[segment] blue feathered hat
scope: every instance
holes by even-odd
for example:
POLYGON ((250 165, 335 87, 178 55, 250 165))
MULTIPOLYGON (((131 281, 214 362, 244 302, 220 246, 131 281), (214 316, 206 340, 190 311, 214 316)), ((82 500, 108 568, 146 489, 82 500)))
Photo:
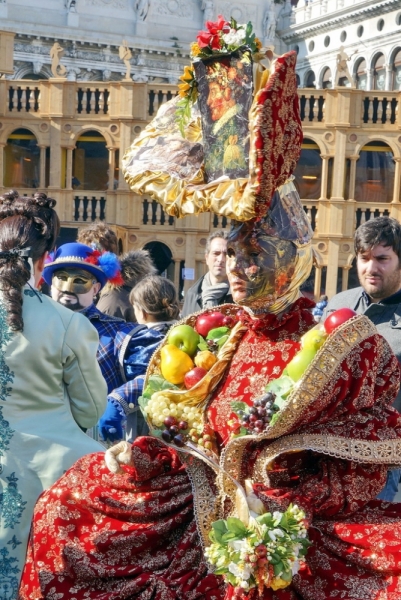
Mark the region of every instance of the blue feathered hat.
POLYGON ((119 260, 115 254, 110 252, 101 252, 86 245, 77 243, 68 243, 59 247, 53 255, 50 255, 50 261, 45 264, 43 273, 43 277, 47 284, 51 285, 54 272, 63 268, 73 268, 82 269, 92 274, 101 285, 102 287, 109 281, 115 285, 124 285, 121 276, 119 260))

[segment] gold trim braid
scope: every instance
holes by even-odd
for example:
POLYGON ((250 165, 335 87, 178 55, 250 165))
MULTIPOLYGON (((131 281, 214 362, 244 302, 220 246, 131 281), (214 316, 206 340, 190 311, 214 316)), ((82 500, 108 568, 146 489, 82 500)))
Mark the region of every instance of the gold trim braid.
POLYGON ((296 452, 309 450, 349 461, 366 464, 384 464, 392 468, 401 468, 401 440, 397 439, 381 441, 354 440, 332 435, 308 434, 304 435, 293 435, 281 438, 271 444, 261 452, 255 464, 254 479, 269 486, 268 469, 270 464, 279 456, 288 452, 296 452))

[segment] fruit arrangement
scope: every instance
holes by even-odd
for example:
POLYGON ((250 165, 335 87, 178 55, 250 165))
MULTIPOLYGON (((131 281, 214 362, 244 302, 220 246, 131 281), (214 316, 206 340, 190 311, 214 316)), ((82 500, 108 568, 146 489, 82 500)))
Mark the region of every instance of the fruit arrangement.
POLYGON ((260 434, 277 421, 279 411, 286 405, 289 396, 324 343, 328 335, 334 332, 338 327, 358 314, 351 309, 346 308, 335 311, 327 317, 322 327, 312 329, 301 337, 301 348, 287 365, 280 377, 272 381, 266 386, 264 395, 255 399, 251 407, 242 402, 232 402, 231 407, 235 416, 228 422, 231 432, 231 437, 236 437, 248 434, 260 434))
POLYGON ((219 311, 213 311, 199 315, 192 326, 188 324, 179 324, 171 329, 160 351, 159 373, 153 372, 147 380, 147 385, 140 400, 141 407, 152 426, 153 432, 166 442, 181 447, 190 442, 201 447, 207 452, 212 452, 214 445, 213 430, 203 423, 203 407, 198 400, 200 394, 190 393, 194 389, 198 390, 210 378, 219 359, 219 353, 228 339, 232 329, 237 322, 236 318, 219 311))

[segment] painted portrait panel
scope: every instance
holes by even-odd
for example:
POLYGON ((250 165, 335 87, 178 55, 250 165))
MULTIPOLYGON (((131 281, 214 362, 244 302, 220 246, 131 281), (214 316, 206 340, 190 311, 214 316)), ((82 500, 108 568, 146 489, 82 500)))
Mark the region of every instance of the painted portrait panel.
POLYGON ((206 177, 209 182, 224 176, 230 179, 247 178, 249 174, 248 162, 249 150, 249 141, 248 116, 252 101, 253 84, 252 79, 252 61, 250 51, 238 51, 226 57, 214 57, 193 62, 199 91, 198 105, 201 113, 206 177))

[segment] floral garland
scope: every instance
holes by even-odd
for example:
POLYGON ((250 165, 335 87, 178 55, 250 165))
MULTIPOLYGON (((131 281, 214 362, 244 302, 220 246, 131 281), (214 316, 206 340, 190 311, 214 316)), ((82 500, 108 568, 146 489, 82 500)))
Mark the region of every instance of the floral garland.
POLYGON ((303 564, 310 543, 307 538, 305 522, 305 513, 295 505, 291 505, 284 513, 276 511, 272 513, 268 512, 250 520, 247 527, 239 518, 231 517, 226 520, 214 521, 210 535, 212 544, 204 551, 209 563, 215 566, 214 574, 223 576, 226 581, 234 587, 236 593, 235 597, 240 598, 253 588, 257 588, 259 595, 262 595, 264 588, 281 589, 290 585, 293 577, 299 570, 303 564))
MULTIPOLYGON (((261 47, 261 43, 253 32, 251 21, 246 24, 238 24, 232 16, 230 21, 226 21, 222 15, 219 15, 216 22, 207 21, 206 24, 207 31, 200 31, 197 36, 197 42, 192 43, 190 53, 191 59, 198 60, 215 56, 224 56, 243 48, 247 48, 253 53, 258 52, 261 47)), ((198 95, 197 83, 194 70, 192 66, 185 66, 183 75, 179 78, 181 82, 178 86, 181 99, 177 102, 176 115, 176 119, 179 125, 182 135, 184 136, 184 126, 189 121, 191 112, 191 106, 196 102, 198 95)))

